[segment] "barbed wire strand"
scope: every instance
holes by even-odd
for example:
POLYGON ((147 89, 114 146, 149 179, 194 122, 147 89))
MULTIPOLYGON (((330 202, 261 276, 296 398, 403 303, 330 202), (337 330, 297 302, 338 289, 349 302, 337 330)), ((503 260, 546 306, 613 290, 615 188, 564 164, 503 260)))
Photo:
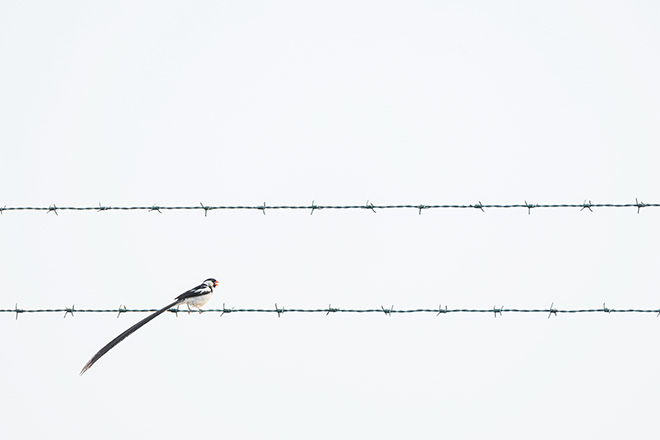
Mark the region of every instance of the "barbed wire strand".
POLYGON ((480 200, 477 204, 409 204, 387 205, 376 205, 368 201, 363 205, 317 205, 313 200, 311 205, 269 205, 265 203, 258 205, 220 205, 216 206, 206 205, 200 201, 200 205, 184 206, 162 206, 158 205, 144 206, 105 206, 99 203, 99 206, 58 206, 53 204, 46 207, 30 206, 6 206, 0 207, 0 215, 7 211, 45 211, 47 214, 51 212, 58 216, 58 211, 94 211, 98 212, 113 211, 134 211, 141 210, 161 213, 168 210, 202 210, 207 217, 210 210, 255 210, 260 211, 265 215, 267 210, 306 210, 313 214, 315 210, 369 210, 376 214, 379 210, 398 209, 414 209, 421 215, 423 210, 434 209, 477 209, 483 212, 487 209, 510 209, 521 208, 527 210, 529 215, 533 209, 543 209, 560 208, 586 210, 593 212, 593 208, 637 208, 638 215, 642 208, 651 207, 660 207, 660 203, 644 203, 635 198, 635 203, 592 203, 591 200, 576 204, 563 203, 559 204, 553 204, 529 203, 525 200, 523 204, 482 204, 480 200))
MULTIPOLYGON (((454 313, 481 313, 492 314, 496 317, 501 316, 505 313, 535 313, 548 314, 548 318, 560 314, 611 313, 631 313, 654 314, 658 317, 660 316, 660 309, 635 309, 631 308, 621 309, 607 308, 604 303, 602 308, 580 309, 559 309, 554 307, 554 303, 548 308, 536 308, 532 309, 496 307, 481 309, 459 308, 451 309, 445 306, 440 305, 436 308, 395 309, 393 305, 388 308, 381 305, 380 308, 356 309, 345 309, 333 307, 308 309, 302 308, 290 308, 278 307, 276 303, 274 308, 243 308, 227 307, 223 304, 223 308, 204 309, 199 312, 195 310, 191 313, 218 313, 222 315, 230 313, 274 313, 280 317, 286 313, 323 313, 327 316, 332 313, 343 313, 356 314, 375 313, 389 316, 396 314, 431 313, 437 315, 454 313)), ((152 313, 160 310, 156 308, 142 309, 129 309, 124 305, 111 309, 75 309, 75 305, 71 307, 59 308, 21 309, 17 303, 13 309, 0 309, 0 313, 13 313, 17 319, 20 314, 29 313, 64 313, 64 319, 69 315, 84 313, 108 313, 117 314, 117 318, 123 313, 152 313)), ((177 315, 184 312, 176 308, 167 310, 177 315)))

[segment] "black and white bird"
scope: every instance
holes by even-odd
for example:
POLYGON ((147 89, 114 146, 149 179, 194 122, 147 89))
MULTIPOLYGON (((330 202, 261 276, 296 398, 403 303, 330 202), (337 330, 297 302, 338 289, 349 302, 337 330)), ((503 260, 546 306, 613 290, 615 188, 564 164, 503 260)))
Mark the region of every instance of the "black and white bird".
POLYGON ((159 315, 171 308, 184 304, 188 305, 188 310, 190 313, 190 306, 196 307, 201 314, 201 306, 205 305, 210 299, 213 292, 213 288, 218 286, 218 281, 212 278, 209 278, 199 285, 183 293, 175 298, 175 301, 150 315, 132 326, 112 340, 97 352, 85 365, 81 370, 80 375, 84 373, 96 362, 111 349, 127 337, 159 315))

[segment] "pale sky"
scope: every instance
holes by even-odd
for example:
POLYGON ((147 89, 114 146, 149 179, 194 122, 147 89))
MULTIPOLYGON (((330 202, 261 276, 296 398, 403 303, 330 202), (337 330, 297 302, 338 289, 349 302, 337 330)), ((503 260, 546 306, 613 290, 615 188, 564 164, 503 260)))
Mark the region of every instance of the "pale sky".
MULTIPOLYGON (((657 2, 367 1, 329 2, 5 1, 0 4, 0 206, 193 205, 364 204, 583 203, 659 203, 660 7, 657 2)), ((660 321, 654 314, 525 315, 417 314, 408 315, 296 314, 164 314, 116 347, 81 378, 77 373, 96 350, 145 315, 81 314, 22 314, 0 313, 0 420, 3 438, 209 437, 306 439, 311 438, 656 438, 660 357, 655 350, 660 321)), ((0 307, 158 308, 210 276, 221 282, 207 308, 236 307, 339 308, 489 308, 495 306, 526 308, 659 308, 660 208, 537 210, 416 210, 298 211, 201 211, 5 212, 0 217, 0 307)))

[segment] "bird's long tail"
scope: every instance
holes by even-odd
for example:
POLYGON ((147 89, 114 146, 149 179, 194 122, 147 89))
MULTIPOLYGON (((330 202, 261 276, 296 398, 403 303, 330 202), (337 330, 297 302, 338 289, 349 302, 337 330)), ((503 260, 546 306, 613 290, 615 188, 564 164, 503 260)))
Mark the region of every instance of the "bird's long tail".
POLYGON ((140 328, 167 310, 180 304, 184 301, 182 300, 177 300, 172 303, 155 312, 132 326, 116 337, 97 352, 85 365, 81 370, 80 375, 86 372, 96 362, 104 355, 119 343, 140 328))

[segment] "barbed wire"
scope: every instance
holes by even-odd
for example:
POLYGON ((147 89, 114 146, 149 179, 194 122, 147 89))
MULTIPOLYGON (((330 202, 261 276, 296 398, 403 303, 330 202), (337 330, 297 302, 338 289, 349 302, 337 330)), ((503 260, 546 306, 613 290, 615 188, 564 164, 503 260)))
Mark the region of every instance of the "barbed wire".
MULTIPOLYGON (((291 308, 279 307, 276 303, 274 308, 242 308, 226 307, 224 303, 222 308, 196 310, 191 313, 221 313, 220 316, 231 313, 272 313, 280 316, 286 313, 315 313, 328 315, 332 313, 343 313, 356 314, 375 313, 389 316, 396 314, 432 313, 436 315, 462 313, 483 313, 492 314, 496 317, 505 313, 536 313, 547 314, 549 318, 558 314, 615 313, 632 313, 655 314, 660 317, 660 309, 621 309, 607 308, 604 302, 602 308, 580 309, 563 309, 555 308, 553 302, 549 308, 532 309, 516 308, 505 308, 504 306, 481 309, 458 308, 450 309, 447 305, 434 308, 395 309, 393 305, 388 308, 381 305, 380 308, 356 309, 347 309, 332 307, 307 309, 303 308, 291 308)), ((108 313, 117 314, 117 318, 124 313, 152 313, 160 310, 155 308, 143 309, 129 309, 124 305, 111 309, 76 309, 75 305, 63 308, 37 309, 21 309, 17 303, 13 309, 0 309, 0 313, 13 313, 17 319, 20 314, 27 313, 64 313, 64 318, 75 313, 108 313)), ((178 316, 178 313, 189 313, 191 312, 172 307, 168 311, 178 316)))
POLYGON ((58 206, 53 204, 46 207, 24 206, 6 206, 0 207, 0 215, 5 211, 45 211, 47 214, 51 212, 58 216, 58 211, 134 211, 141 210, 161 213, 165 210, 202 210, 207 217, 209 211, 218 210, 255 210, 260 211, 265 215, 267 210, 308 210, 312 214, 318 210, 369 210, 375 213, 379 210, 396 209, 410 209, 417 210, 420 216, 423 210, 434 209, 477 209, 483 212, 487 209, 501 209, 524 208, 530 215, 532 209, 561 208, 578 209, 582 211, 586 209, 593 213, 593 208, 637 208, 638 215, 642 207, 660 207, 660 203, 644 203, 635 198, 635 203, 592 203, 590 199, 578 204, 555 204, 529 203, 525 200, 523 204, 482 204, 480 200, 477 204, 409 204, 387 205, 375 205, 368 200, 364 205, 316 205, 314 201, 309 205, 269 205, 265 202, 261 205, 224 205, 212 206, 203 204, 188 206, 164 206, 160 205, 142 206, 105 206, 101 204, 97 206, 58 206))

